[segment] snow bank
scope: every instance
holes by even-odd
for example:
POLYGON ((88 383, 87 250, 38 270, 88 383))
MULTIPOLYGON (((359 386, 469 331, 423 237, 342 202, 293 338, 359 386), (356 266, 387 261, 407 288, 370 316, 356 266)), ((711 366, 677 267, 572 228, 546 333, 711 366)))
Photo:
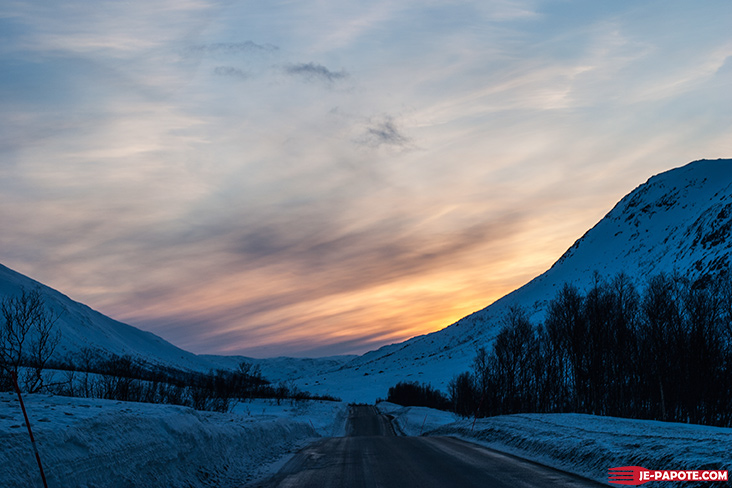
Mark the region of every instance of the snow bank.
POLYGON ((307 424, 311 426, 320 437, 336 437, 345 436, 347 418, 348 414, 348 404, 344 402, 316 401, 282 401, 279 405, 273 400, 258 399, 250 402, 238 403, 233 409, 233 413, 258 421, 281 419, 294 419, 307 424))
POLYGON ((456 422, 461 418, 457 414, 424 407, 406 407, 388 402, 379 402, 376 407, 381 413, 390 416, 396 431, 402 435, 413 436, 419 436, 429 432, 439 427, 456 422))
MULTIPOLYGON (((239 486, 266 473, 266 466, 313 438, 339 429, 339 414, 345 423, 345 405, 322 402, 308 406, 271 406, 265 403, 241 404, 239 413, 223 414, 197 411, 184 407, 34 395, 27 395, 26 405, 50 487, 211 487, 239 486), (249 407, 249 415, 240 410, 249 407)), ((40 478, 17 398, 11 393, 0 393, 0 467, 0 486, 10 488, 40 485, 40 478)))
MULTIPOLYGON (((408 435, 418 435, 419 423, 427 416, 427 425, 433 428, 423 430, 428 435, 444 435, 455 436, 547 465, 603 482, 607 482, 608 468, 635 465, 654 470, 671 469, 691 470, 712 469, 732 470, 732 429, 685 424, 603 417, 581 414, 522 414, 502 416, 476 420, 474 428, 472 418, 451 422, 447 413, 419 407, 402 408, 398 406, 379 404, 380 410, 394 416, 396 422, 408 435)), ((662 482, 655 482, 653 486, 663 486, 662 482)))

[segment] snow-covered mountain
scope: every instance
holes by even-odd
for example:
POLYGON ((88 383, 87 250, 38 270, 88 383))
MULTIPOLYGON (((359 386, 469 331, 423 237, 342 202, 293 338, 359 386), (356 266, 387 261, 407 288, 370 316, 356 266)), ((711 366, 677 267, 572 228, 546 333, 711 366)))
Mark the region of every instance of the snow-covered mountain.
POLYGON ((545 307, 563 284, 569 282, 583 289, 592 284, 594 271, 610 278, 621 271, 642 283, 648 276, 664 271, 678 271, 693 279, 701 279, 729 266, 732 238, 732 160, 701 160, 655 176, 626 196, 596 225, 574 244, 550 269, 527 284, 485 308, 440 331, 384 347, 355 358, 345 357, 310 359, 279 358, 260 360, 241 357, 198 356, 178 348, 159 337, 111 319, 77 302, 54 290, 0 265, 0 296, 16 293, 21 286, 29 289, 40 287, 50 307, 61 315, 58 325, 63 337, 57 352, 60 357, 71 355, 86 347, 119 355, 130 354, 158 364, 199 371, 234 366, 243 359, 259 365, 265 377, 275 381, 294 379, 300 388, 315 393, 329 394, 351 401, 369 401, 386 396, 388 387, 403 379, 427 382, 443 389, 454 375, 468 368, 478 347, 489 344, 500 329, 504 313, 512 306, 519 305, 529 310, 535 323, 542 320, 545 307))
POLYGON ((127 355, 139 358, 149 363, 191 371, 207 371, 213 369, 235 369, 240 362, 245 361, 259 366, 264 377, 275 383, 296 376, 314 374, 318 371, 336 369, 355 356, 348 356, 312 359, 302 358, 285 358, 259 359, 237 356, 196 355, 175 346, 156 335, 112 319, 88 307, 49 287, 0 264, 0 297, 17 295, 22 287, 28 291, 38 288, 41 292, 48 309, 59 317, 55 327, 60 333, 60 342, 54 354, 55 358, 73 360, 83 349, 87 348, 102 354, 122 356, 127 355))
POLYGON ((386 395, 388 387, 402 380, 428 382, 443 389, 454 375, 468 369, 478 347, 489 344, 500 329, 503 315, 510 307, 518 305, 528 309, 534 322, 541 322, 547 304, 564 283, 573 283, 582 290, 591 285, 595 270, 609 279, 622 270, 641 285, 649 275, 677 271, 692 279, 701 279, 728 266, 732 249, 732 160, 700 160, 655 176, 623 198, 607 215, 572 246, 550 269, 527 284, 485 308, 464 318, 443 330, 369 352, 347 364, 339 370, 318 377, 301 380, 301 386, 314 392, 326 393, 337 390, 344 399, 360 399, 367 400, 386 395))
POLYGON ((38 288, 44 298, 47 308, 59 317, 55 328, 60 334, 60 342, 53 357, 71 359, 86 348, 99 352, 121 356, 126 355, 143 358, 149 362, 191 370, 200 370, 203 366, 200 359, 195 355, 176 347, 163 339, 153 334, 114 320, 84 305, 53 289, 0 264, 0 297, 17 295, 22 287, 28 291, 38 288))

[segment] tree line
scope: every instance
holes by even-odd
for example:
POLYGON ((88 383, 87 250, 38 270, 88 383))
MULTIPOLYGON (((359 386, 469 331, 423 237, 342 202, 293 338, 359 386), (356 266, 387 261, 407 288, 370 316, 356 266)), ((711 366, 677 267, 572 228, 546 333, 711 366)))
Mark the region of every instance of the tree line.
POLYGON ((592 286, 586 292, 566 283, 549 303, 542 324, 533 324, 524 308, 513 308, 504 316, 502 327, 490 349, 479 348, 470 370, 458 375, 449 383, 448 394, 453 411, 466 416, 487 416, 527 412, 547 413, 570 412, 726 426, 732 426, 732 282, 728 275, 695 283, 679 275, 660 274, 650 277, 640 292, 627 275, 620 273, 608 281, 595 274, 592 286))
POLYGON ((172 404, 186 406, 199 410, 227 412, 239 401, 255 398, 275 398, 280 401, 291 396, 295 391, 279 389, 263 378, 258 367, 242 361, 235 370, 214 370, 206 372, 184 371, 169 367, 154 365, 128 355, 120 356, 102 353, 89 349, 84 349, 75 358, 52 363, 56 378, 46 390, 51 393, 67 396, 135 402, 172 404))
POLYGON ((416 382, 403 381, 398 383, 388 389, 386 401, 404 406, 422 406, 442 410, 451 410, 451 405, 450 400, 444 393, 428 384, 416 382))
POLYGON ((59 395, 136 402, 171 404, 186 406, 199 410, 228 412, 239 402, 258 398, 271 399, 279 404, 285 400, 297 401, 310 400, 339 400, 333 397, 312 395, 297 388, 294 384, 286 383, 273 384, 262 376, 259 366, 244 361, 239 363, 235 369, 219 369, 206 372, 184 371, 174 368, 151 364, 130 356, 105 355, 85 348, 76 358, 52 364, 57 373, 64 372, 64 379, 55 382, 49 392, 59 395))
POLYGON ((53 355, 61 337, 55 325, 60 316, 48 308, 40 289, 26 290, 22 288, 17 296, 6 296, 0 300, 0 392, 13 390, 12 376, 16 377, 20 388, 29 393, 41 392, 71 396, 137 402, 173 404, 187 406, 197 409, 224 412, 229 411, 239 401, 257 398, 271 399, 279 404, 284 400, 339 400, 330 396, 315 396, 300 390, 291 383, 273 384, 264 378, 259 367, 243 361, 233 370, 213 370, 206 372, 185 371, 148 362, 138 357, 111 354, 88 348, 83 349, 72 357, 59 359, 53 355))

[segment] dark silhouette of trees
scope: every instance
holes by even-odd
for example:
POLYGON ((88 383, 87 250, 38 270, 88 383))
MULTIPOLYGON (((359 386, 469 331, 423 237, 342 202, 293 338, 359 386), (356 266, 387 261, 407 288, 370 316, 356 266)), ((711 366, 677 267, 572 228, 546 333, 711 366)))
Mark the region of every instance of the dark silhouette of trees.
POLYGON ((286 398, 293 401, 312 400, 340 401, 331 395, 315 396, 298 389, 292 384, 271 385, 262 375, 258 366, 245 362, 240 363, 235 370, 218 370, 206 372, 182 371, 174 368, 146 362, 141 358, 128 355, 119 356, 88 348, 73 356, 62 359, 52 357, 60 339, 60 333, 54 327, 60 316, 48 308, 39 289, 28 291, 22 288, 18 296, 7 296, 0 300, 0 391, 12 390, 11 374, 16 374, 23 388, 30 393, 43 391, 62 395, 148 403, 164 403, 188 406, 201 410, 228 411, 239 401, 255 398, 272 398, 279 403, 286 398), (56 370, 56 382, 49 385, 43 373, 50 368, 56 370), (66 381, 57 381, 62 374, 66 381))
POLYGON ((464 372, 459 374, 450 381, 448 385, 448 392, 451 408, 451 410, 462 416, 470 416, 476 413, 480 404, 480 398, 478 398, 479 391, 482 392, 486 391, 477 387, 473 375, 469 372, 464 372))
POLYGON ((181 405, 201 410, 224 412, 230 411, 239 402, 257 398, 273 399, 279 403, 286 399, 293 401, 314 400, 340 401, 332 396, 317 396, 297 389, 294 385, 282 384, 274 386, 262 376, 260 368, 244 361, 232 370, 213 370, 206 372, 184 371, 162 365, 149 363, 138 357, 111 355, 85 348, 81 353, 63 363, 57 363, 53 367, 66 371, 67 380, 48 391, 63 395, 124 401, 181 405))
POLYGON ((10 374, 15 374, 20 380, 24 389, 31 393, 39 391, 44 385, 43 373, 59 341, 60 337, 54 326, 59 317, 47 308, 43 296, 37 288, 29 291, 22 289, 18 296, 5 296, 0 303, 0 390, 10 390, 10 374))
POLYGON ((449 385, 451 405, 458 414, 482 416, 524 412, 574 412, 732 426, 732 286, 728 275, 695 283, 677 275, 662 274, 651 277, 640 294, 626 275, 620 274, 607 282, 596 274, 593 283, 585 293, 570 284, 564 285, 547 307, 543 325, 533 326, 522 309, 509 310, 490 351, 479 349, 471 371, 456 376, 449 385))
POLYGON ((400 382, 388 389, 387 401, 404 406, 423 406, 443 410, 450 410, 450 403, 446 395, 428 384, 421 384, 417 382, 400 382))

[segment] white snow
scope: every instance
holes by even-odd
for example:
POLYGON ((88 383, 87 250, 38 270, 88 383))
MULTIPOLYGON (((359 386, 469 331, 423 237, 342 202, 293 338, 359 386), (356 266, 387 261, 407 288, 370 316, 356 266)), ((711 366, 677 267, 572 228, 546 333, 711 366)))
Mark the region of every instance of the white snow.
POLYGON ((194 354, 181 349, 153 334, 114 320, 74 300, 51 288, 33 280, 0 264, 0 297, 8 295, 16 295, 22 287, 28 290, 39 288, 49 310, 59 317, 55 327, 60 333, 60 342, 56 350, 55 358, 72 357, 79 354, 84 348, 96 349, 120 356, 127 355, 143 359, 152 363, 172 366, 185 370, 207 371, 212 365, 206 364, 194 354))
POLYGON ((419 436, 427 433, 439 427, 453 423, 462 419, 459 415, 449 412, 423 407, 404 407, 400 405, 384 401, 376 404, 377 408, 380 413, 390 416, 396 431, 402 435, 415 436, 419 436))
MULTIPOLYGON (((422 407, 406 407, 385 403, 378 403, 379 410, 393 416, 397 425, 408 435, 445 435, 458 437, 527 459, 603 482, 607 482, 609 467, 640 466, 653 470, 688 470, 719 469, 732 471, 732 429, 687 424, 595 416, 583 414, 519 414, 477 419, 461 419, 456 421, 449 413, 422 407)), ((653 486, 664 486, 657 481, 653 486)))
MULTIPOLYGON (((196 411, 185 407, 37 395, 26 395, 24 400, 50 487, 78 488, 127 487, 238 487, 269 472, 283 456, 319 436, 343 435, 347 405, 331 402, 307 402, 277 405, 263 400, 240 404, 229 414, 196 411)), ((17 398, 14 394, 0 392, 0 486, 7 488, 40 486, 40 477, 17 398)))

